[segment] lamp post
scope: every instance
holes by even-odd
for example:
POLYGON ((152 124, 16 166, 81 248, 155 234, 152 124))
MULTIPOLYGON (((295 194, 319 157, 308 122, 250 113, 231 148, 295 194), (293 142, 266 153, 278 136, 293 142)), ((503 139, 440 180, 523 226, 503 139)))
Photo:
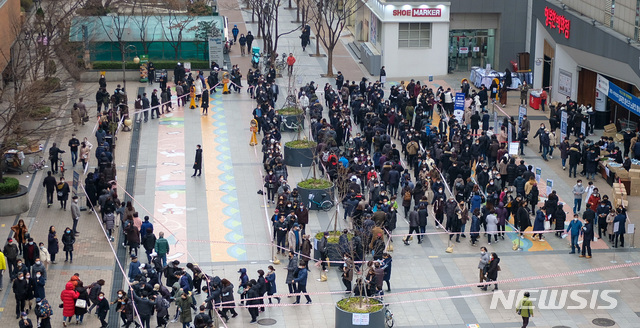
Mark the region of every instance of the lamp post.
POLYGON ((122 59, 122 67, 123 89, 126 93, 126 80, 125 76, 126 70, 126 54, 130 52, 132 52, 136 53, 135 58, 134 56, 133 61, 136 65, 137 64, 141 61, 137 54, 137 48, 133 45, 127 45, 127 46, 123 48, 122 59))

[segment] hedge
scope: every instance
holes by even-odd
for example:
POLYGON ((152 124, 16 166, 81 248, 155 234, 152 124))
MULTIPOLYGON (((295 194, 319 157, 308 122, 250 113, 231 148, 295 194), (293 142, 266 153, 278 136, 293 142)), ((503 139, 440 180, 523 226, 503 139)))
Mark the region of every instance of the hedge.
POLYGON ((317 146, 316 142, 308 140, 302 139, 304 140, 295 140, 284 143, 286 147, 297 149, 302 149, 313 148, 317 146))
POLYGON ((318 179, 311 178, 302 181, 297 184, 298 187, 306 189, 317 190, 327 189, 331 187, 332 187, 333 183, 330 181, 322 178, 318 179))
POLYGON ((381 310, 383 307, 382 303, 378 300, 373 298, 363 297, 349 297, 341 300, 337 302, 337 306, 341 309, 347 312, 352 313, 373 313, 381 310), (362 302, 362 306, 360 306, 360 302, 362 302))
MULTIPOLYGON (((122 70, 122 61, 94 61, 92 64, 94 70, 122 70)), ((177 61, 152 61, 156 70, 163 69, 172 70, 175 68, 177 61)), ((209 69, 210 62, 206 61, 200 61, 190 61, 192 69, 209 69)), ((125 69, 132 70, 137 70, 140 68, 140 64, 137 64, 133 62, 125 62, 125 69)))
POLYGON ((16 193, 19 189, 19 182, 16 178, 8 177, 4 177, 4 182, 0 182, 0 195, 5 195, 12 194, 16 193))

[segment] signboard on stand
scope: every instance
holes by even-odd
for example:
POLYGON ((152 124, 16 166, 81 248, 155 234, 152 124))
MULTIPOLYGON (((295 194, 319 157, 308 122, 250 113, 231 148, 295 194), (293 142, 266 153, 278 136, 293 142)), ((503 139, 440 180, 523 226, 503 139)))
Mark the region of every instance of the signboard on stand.
POLYGON ((561 120, 560 124, 561 138, 560 142, 563 142, 567 136, 568 122, 568 116, 567 112, 563 110, 561 113, 561 120))
POLYGON ((455 94, 454 109, 454 116, 459 123, 462 123, 464 114, 465 97, 465 93, 459 92, 455 94))
POLYGON ((518 125, 520 126, 523 120, 525 115, 527 115, 527 110, 526 106, 519 105, 519 113, 518 111, 519 118, 518 125))
POLYGON ((547 179, 546 182, 546 192, 547 196, 551 194, 553 186, 553 180, 549 179, 547 179))
POLYGON ((73 173, 73 181, 72 186, 73 184, 73 190, 74 194, 77 194, 79 183, 80 175, 79 177, 79 172, 75 171, 73 173))
POLYGON ((519 142, 509 142, 509 155, 518 155, 519 142))
POLYGON ((209 58, 210 64, 215 61, 220 67, 223 67, 224 61, 224 56, 223 51, 224 47, 223 38, 221 37, 208 37, 208 44, 209 58))
POLYGON ((535 169, 535 176, 536 182, 540 183, 541 173, 541 168, 537 167, 535 169))

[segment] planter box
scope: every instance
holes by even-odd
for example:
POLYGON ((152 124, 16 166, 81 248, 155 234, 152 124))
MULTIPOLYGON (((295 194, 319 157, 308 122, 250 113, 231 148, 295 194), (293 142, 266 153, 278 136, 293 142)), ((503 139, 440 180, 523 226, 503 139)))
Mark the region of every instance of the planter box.
POLYGON ((29 199, 28 188, 20 184, 18 193, 10 195, 0 195, 0 216, 13 216, 29 211, 29 199))
POLYGON ((299 126, 299 129, 304 129, 304 114, 300 114, 298 115, 281 115, 281 131, 284 132, 291 132, 298 131, 293 127, 299 126))
POLYGON ((347 312, 339 308, 336 303, 335 328, 359 328, 363 327, 378 328, 386 328, 384 313, 384 307, 378 311, 371 313, 366 314, 354 313, 347 312), (354 315, 360 317, 368 315, 368 324, 362 324, 354 325, 355 320, 354 319, 354 315))
POLYGON ((284 162, 286 165, 298 167, 302 166, 307 167, 311 166, 313 159, 313 148, 291 148, 286 146, 285 143, 284 150, 284 162))
POLYGON ((314 201, 321 203, 325 200, 329 200, 333 201, 334 184, 330 188, 324 189, 309 189, 303 188, 299 186, 296 186, 298 190, 301 202, 307 203, 309 210, 319 210, 319 206, 317 204, 309 202, 309 197, 312 193, 314 196, 314 201))

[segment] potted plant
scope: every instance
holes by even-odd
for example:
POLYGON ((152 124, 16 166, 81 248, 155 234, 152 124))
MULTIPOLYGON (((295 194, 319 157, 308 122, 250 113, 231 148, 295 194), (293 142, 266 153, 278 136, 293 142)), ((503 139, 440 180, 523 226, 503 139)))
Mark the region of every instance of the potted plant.
MULTIPOLYGON (((329 259, 329 261, 343 261, 343 255, 340 249, 339 244, 339 239, 341 234, 342 236, 342 231, 328 231, 329 235, 327 238, 326 252, 329 259)), ((323 238, 324 232, 317 232, 315 237, 318 241, 323 238)), ((317 260, 327 260, 325 259, 321 259, 319 252, 315 252, 313 257, 317 260)), ((350 231, 347 235, 348 240, 351 241, 354 236, 350 231)))
POLYGON ((277 114, 281 116, 281 131, 286 132, 290 132, 294 131, 298 132, 304 128, 304 111, 296 106, 289 106, 281 109, 277 111, 277 114))
POLYGON ((20 185, 17 179, 10 177, 4 177, 0 172, 0 216, 14 216, 25 212, 29 210, 28 188, 26 186, 20 185))
POLYGON ((285 143, 284 148, 284 162, 286 165, 298 167, 302 166, 307 167, 312 165, 314 154, 315 148, 317 144, 313 141, 305 139, 299 139, 285 143))
POLYGON ((309 201, 310 204, 308 206, 309 210, 317 210, 322 209, 326 211, 330 210, 335 205, 324 207, 319 206, 325 201, 329 201, 333 202, 334 190, 334 183, 324 178, 320 177, 318 178, 312 177, 299 182, 297 185, 298 192, 301 200, 305 201, 309 200, 310 195, 313 195, 313 202, 309 201))
POLYGON ((381 301, 375 298, 367 297, 357 297, 353 296, 344 298, 336 303, 335 328, 342 328, 363 327, 386 328, 384 309, 384 307, 381 301))

